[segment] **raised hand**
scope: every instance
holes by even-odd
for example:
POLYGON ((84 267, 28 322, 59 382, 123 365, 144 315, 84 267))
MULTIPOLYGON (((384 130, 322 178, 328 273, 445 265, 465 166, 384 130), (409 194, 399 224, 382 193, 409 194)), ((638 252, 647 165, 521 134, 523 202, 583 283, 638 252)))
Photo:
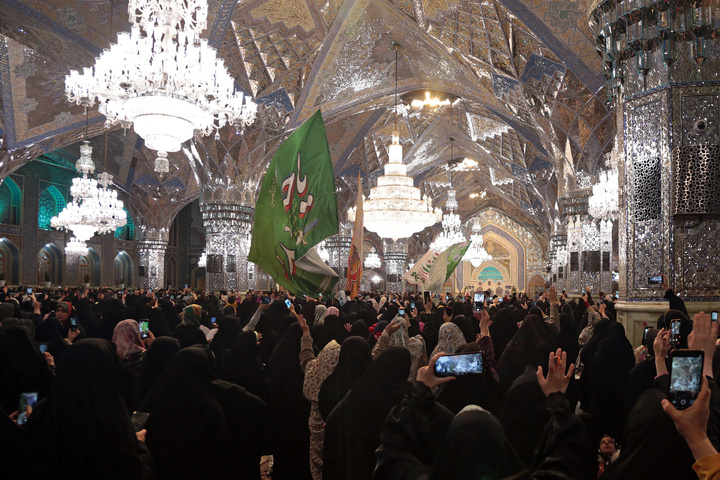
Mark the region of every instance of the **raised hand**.
POLYGON ((538 366, 537 376, 538 382, 545 395, 548 396, 552 393, 558 392, 565 393, 574 371, 574 364, 570 364, 566 375, 565 370, 567 363, 567 353, 558 348, 556 352, 549 353, 549 370, 546 378, 543 374, 543 370, 542 366, 538 366))

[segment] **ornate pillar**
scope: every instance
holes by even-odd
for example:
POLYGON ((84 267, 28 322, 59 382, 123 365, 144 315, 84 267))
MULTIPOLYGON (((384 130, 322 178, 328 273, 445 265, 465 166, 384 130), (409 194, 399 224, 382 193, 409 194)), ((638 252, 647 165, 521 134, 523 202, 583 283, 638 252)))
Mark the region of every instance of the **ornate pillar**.
POLYGON ((635 342, 641 336, 643 321, 655 322, 659 314, 668 308, 661 286, 649 282, 650 277, 666 274, 672 287, 686 302, 689 312, 715 310, 720 296, 720 261, 716 255, 720 236, 720 205, 716 177, 720 167, 720 87, 716 79, 720 66, 720 24, 713 23, 712 6, 694 6, 678 0, 641 5, 625 2, 604 2, 591 12, 591 21, 605 41, 598 43, 612 87, 609 91, 616 110, 616 147, 619 157, 620 199, 619 244, 620 292, 623 301, 616 305, 619 320, 624 323, 629 337, 635 342))
POLYGON ((206 230, 206 249, 207 259, 206 268, 207 288, 211 290, 234 290, 239 291, 254 287, 254 264, 248 262, 247 257, 250 248, 251 232, 254 210, 252 206, 230 201, 233 196, 225 195, 226 201, 220 201, 220 195, 215 191, 215 200, 201 202, 201 209, 206 230))
POLYGON ((388 239, 384 239, 384 246, 385 251, 384 255, 386 268, 386 290, 396 292, 401 292, 405 291, 405 286, 402 278, 407 270, 407 239, 399 239, 395 241, 388 239))
POLYGON ((352 224, 348 223, 340 223, 339 233, 326 239, 325 246, 329 255, 328 265, 338 273, 339 277, 337 285, 337 290, 345 290, 347 275, 348 260, 352 238, 352 224))
MULTIPOLYGON (((593 287, 592 283, 593 255, 592 250, 585 250, 596 247, 597 239, 585 238, 584 235, 594 235, 589 223, 588 206, 588 199, 591 190, 576 190, 562 195, 559 199, 561 217, 564 219, 567 238, 567 266, 564 270, 565 288, 569 294, 579 294, 588 286, 593 287)), ((598 248, 593 249, 598 254, 598 248)))
POLYGON ((566 289, 566 280, 568 256, 567 245, 567 240, 568 238, 566 233, 561 233, 555 232, 551 238, 551 247, 548 253, 550 260, 551 268, 552 282, 556 287, 557 291, 561 292, 566 289))
POLYGON ((168 243, 168 228, 159 228, 140 227, 143 239, 138 241, 139 265, 139 287, 153 290, 166 287, 162 283, 165 277, 164 271, 165 265, 165 254, 168 243))

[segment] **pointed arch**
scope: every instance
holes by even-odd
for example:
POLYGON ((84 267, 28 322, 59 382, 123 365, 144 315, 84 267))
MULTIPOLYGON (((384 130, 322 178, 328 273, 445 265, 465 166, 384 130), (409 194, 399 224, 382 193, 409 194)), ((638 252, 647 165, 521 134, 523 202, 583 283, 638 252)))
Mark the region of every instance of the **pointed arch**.
POLYGON ((66 204, 65 198, 55 185, 51 185, 41 191, 38 198, 38 228, 45 230, 51 230, 50 223, 52 217, 57 215, 62 211, 66 204))
POLYGON ((20 225, 21 220, 20 216, 22 201, 22 191, 16 182, 11 178, 7 176, 0 184, 0 224, 13 225, 20 225))
POLYGON ((4 238, 0 238, 0 256, 2 257, 0 260, 0 273, 3 273, 7 283, 15 285, 19 283, 20 273, 20 257, 19 250, 11 240, 4 238))

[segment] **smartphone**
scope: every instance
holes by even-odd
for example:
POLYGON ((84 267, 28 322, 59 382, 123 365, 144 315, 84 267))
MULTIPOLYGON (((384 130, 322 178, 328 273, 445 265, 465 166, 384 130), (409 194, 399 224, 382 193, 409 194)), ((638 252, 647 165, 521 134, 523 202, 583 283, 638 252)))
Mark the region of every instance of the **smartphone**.
POLYGON ((504 299, 503 297, 498 297, 498 303, 503 303, 504 299))
POLYGON ((643 335, 641 344, 644 346, 647 345, 647 336, 649 331, 652 327, 647 326, 645 327, 644 328, 643 335))
POLYGON ((679 342, 680 336, 680 320, 674 320, 671 322, 670 333, 670 343, 673 348, 677 348, 679 342))
POLYGON ((430 302, 431 298, 431 292, 429 291, 423 291, 423 295, 424 303, 426 304, 430 302))
POLYGON ((149 321, 144 319, 141 319, 140 324, 140 338, 143 339, 147 339, 149 336, 149 321))
POLYGON ((664 282, 663 281, 661 274, 660 276, 656 276, 648 277, 648 284, 653 285, 660 285, 664 282))
POLYGON ((187 289, 188 288, 188 284, 185 284, 184 287, 185 288, 187 289))
POLYGON ((70 320, 70 330, 75 331, 79 330, 78 329, 77 322, 77 318, 75 317, 71 317, 70 320))
POLYGON ((145 426, 149 418, 150 414, 147 412, 139 412, 137 411, 132 413, 131 417, 131 421, 134 431, 137 432, 141 431, 145 426))
POLYGON ((416 308, 415 302, 410 302, 410 309, 413 310, 416 308))
POLYGON ((398 315, 403 316, 405 315, 405 309, 401 308, 398 311, 398 315))
POLYGON ((477 374, 483 373, 483 360, 481 352, 473 352, 469 353, 465 353, 440 356, 435 363, 434 372, 436 377, 444 377, 464 375, 477 374))
POLYGON ((38 392, 28 392, 26 393, 21 393, 18 409, 17 424, 20 425, 24 425, 27 421, 29 417, 28 416, 27 408, 30 407, 31 412, 35 406, 38 396, 38 392))
POLYGON ((263 303, 268 304, 270 304, 272 301, 271 297, 265 296, 263 299, 263 303))
POLYGON ((289 309, 292 305, 292 302, 288 299, 286 299, 285 302, 286 305, 289 309))
POLYGON ((211 323, 214 325, 216 325, 217 321, 216 323, 216 317, 211 317, 211 323))
POLYGON ((43 342, 39 343, 39 349, 40 353, 44 354, 47 350, 49 343, 47 342, 43 342))
POLYGON ((480 293, 475 293, 474 296, 474 300, 473 298, 474 305, 473 310, 476 311, 480 311, 483 309, 484 305, 484 294, 480 293))
POLYGON ((30 294, 34 293, 33 292, 32 288, 27 288, 26 290, 26 294, 30 295, 30 294))
POLYGON ((702 377, 704 357, 704 352, 701 350, 691 350, 682 349, 673 351, 669 354, 671 359, 670 380, 669 399, 674 406, 679 410, 683 410, 691 406, 699 394, 702 382, 702 377))
POLYGON ((147 291, 148 293, 152 293, 153 291, 153 289, 148 289, 147 291))
POLYGON ((711 314, 711 321, 713 322, 717 322, 718 320, 718 311, 712 311, 711 314))

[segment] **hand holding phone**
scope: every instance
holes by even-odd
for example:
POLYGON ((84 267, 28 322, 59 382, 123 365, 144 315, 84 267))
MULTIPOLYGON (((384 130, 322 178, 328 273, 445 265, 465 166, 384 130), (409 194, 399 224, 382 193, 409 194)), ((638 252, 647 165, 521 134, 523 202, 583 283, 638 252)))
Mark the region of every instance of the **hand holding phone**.
POLYGON ((143 341, 149 337, 149 321, 145 319, 141 319, 139 326, 140 328, 140 337, 143 341))
POLYGON ((70 330, 73 331, 77 331, 78 329, 77 318, 75 317, 71 317, 70 320, 70 330))
POLYGON ((704 352, 701 350, 691 350, 681 349, 670 352, 671 365, 670 372, 670 386, 668 398, 675 408, 679 410, 683 410, 691 406, 700 392, 702 381, 702 377, 704 358, 704 352))
POLYGON ((464 375, 479 374, 483 373, 483 361, 481 352, 473 352, 469 353, 465 353, 449 355, 443 355, 437 358, 434 367, 434 374, 438 377, 450 377, 464 375))
POLYGON ((27 421, 30 416, 38 398, 38 392, 27 392, 25 393, 21 393, 18 410, 17 423, 19 425, 24 425, 27 421))
POLYGON ((144 412, 134 411, 131 417, 131 421, 134 431, 137 432, 141 431, 145 426, 149 418, 150 414, 148 412, 144 412))

